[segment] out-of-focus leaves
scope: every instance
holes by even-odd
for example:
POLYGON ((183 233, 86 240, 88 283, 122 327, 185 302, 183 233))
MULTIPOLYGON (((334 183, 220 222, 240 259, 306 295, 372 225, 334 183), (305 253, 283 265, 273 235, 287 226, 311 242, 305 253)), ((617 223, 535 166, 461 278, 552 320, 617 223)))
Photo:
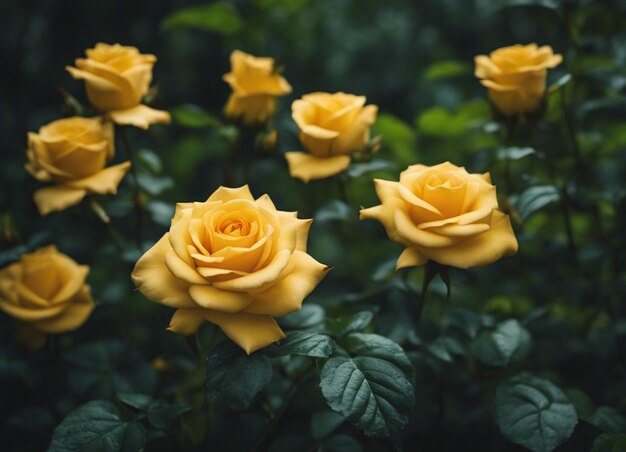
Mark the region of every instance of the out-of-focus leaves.
POLYGON ((487 365, 495 367, 505 367, 512 361, 518 361, 524 358, 529 352, 532 345, 532 341, 530 333, 515 319, 511 319, 499 323, 493 331, 487 331, 483 332, 471 343, 470 347, 472 355, 487 365))
POLYGON ((354 438, 350 436, 343 434, 339 434, 331 437, 324 441, 318 450, 321 452, 361 452, 363 449, 359 442, 354 438))
POLYGON ((591 452, 623 452, 626 448, 626 434, 604 433, 596 438, 594 442, 592 447, 591 452))
POLYGON ((165 176, 156 176, 146 173, 139 173, 138 176, 138 181, 141 188, 147 193, 153 196, 157 196, 164 191, 173 187, 175 182, 169 177, 165 176))
POLYGON ((323 324, 325 317, 325 309, 319 305, 311 303, 305 303, 299 311, 297 311, 279 319, 278 320, 281 326, 286 329, 299 329, 312 328, 323 324))
POLYGON ((243 22, 235 8, 228 3, 219 1, 214 3, 198 5, 179 9, 164 18, 161 24, 163 29, 167 30, 177 28, 200 29, 198 30, 211 31, 227 35, 239 31, 243 25, 243 22))
POLYGON ((560 445, 570 437, 577 423, 576 410, 561 390, 549 381, 539 378, 527 373, 523 373, 499 384, 496 391, 495 406, 495 420, 504 437, 512 442, 538 452, 548 452, 560 445))
POLYGON ((589 416, 594 412, 594 408, 593 403, 589 397, 583 392, 577 389, 568 389, 564 391, 569 401, 574 405, 579 419, 584 419, 589 416))
POLYGON ((551 185, 549 185, 528 187, 515 201, 516 208, 522 220, 526 220, 533 214, 546 206, 559 200, 560 196, 558 189, 551 185))
POLYGON ((278 343, 266 348, 266 353, 271 357, 277 357, 290 355, 294 354, 319 358, 328 358, 332 353, 334 349, 334 342, 330 336, 310 331, 296 331, 288 334, 287 338, 283 339, 278 343))
POLYGON ((162 226, 169 227, 175 212, 175 207, 172 203, 168 203, 161 201, 156 200, 152 200, 146 203, 145 207, 152 220, 156 223, 162 226))
POLYGON ((315 213, 314 217, 316 224, 325 223, 332 221, 349 221, 353 214, 347 204, 340 200, 333 200, 323 206, 315 213))
POLYGON ((39 231, 32 235, 25 244, 19 245, 0 251, 0 268, 10 263, 18 260, 24 254, 30 252, 46 243, 52 238, 48 231, 44 230, 43 231, 39 231))
MULTIPOLYGON (((394 364, 399 358, 395 352, 390 355, 374 346, 370 340, 374 335, 350 335, 361 344, 351 346, 352 356, 337 356, 328 360, 322 370, 320 384, 323 395, 331 408, 340 413, 369 436, 382 437, 391 437, 397 435, 407 424, 409 414, 415 402, 413 386, 403 370, 394 364)), ((409 362, 405 354, 402 361, 409 362)))
POLYGON ((217 345, 209 354, 207 358, 206 377, 206 396, 209 401, 218 398, 228 407, 234 410, 244 410, 248 408, 256 396, 269 382, 272 376, 272 363, 268 356, 262 351, 256 352, 248 355, 238 346, 230 341, 224 341, 217 345))
POLYGON ((453 355, 462 355, 466 352, 463 346, 459 341, 452 337, 447 337, 443 336, 436 339, 428 345, 428 351, 437 358, 445 362, 453 362, 453 355))
POLYGON ((532 148, 530 147, 510 147, 498 149, 497 154, 497 158, 500 160, 519 160, 526 157, 539 154, 532 148))
POLYGON ((572 78, 571 74, 567 73, 561 77, 548 88, 548 93, 551 93, 560 89, 568 83, 570 82, 572 78))
POLYGON ((67 352, 64 357, 69 367, 67 377, 68 384, 77 394, 95 397, 110 397, 117 392, 133 392, 152 393, 156 387, 157 379, 156 374, 152 366, 144 360, 143 356, 129 344, 115 340, 105 340, 79 346, 67 352))
POLYGON ((337 337, 342 337, 349 333, 356 331, 360 331, 366 328, 371 322, 373 318, 373 313, 370 311, 362 311, 351 316, 349 316, 336 319, 327 319, 327 326, 330 333, 337 337))
POLYGON ((608 406, 600 406, 591 414, 583 419, 606 433, 626 433, 626 419, 613 408, 608 406))
POLYGON ((147 419, 151 426, 166 432, 173 430, 175 423, 180 416, 191 410, 192 406, 182 403, 172 403, 162 400, 155 400, 151 397, 144 394, 128 393, 120 393, 116 396, 121 402, 146 414, 147 419))
POLYGON ((53 452, 68 451, 86 452, 91 451, 124 451, 133 452, 143 449, 146 439, 146 432, 144 427, 138 422, 131 420, 124 420, 116 406, 109 401, 97 400, 86 403, 73 411, 56 427, 50 446, 48 450, 53 452))
POLYGON ((217 127, 221 125, 221 121, 213 115, 201 107, 193 104, 183 104, 171 110, 172 115, 176 123, 184 127, 192 128, 217 127))
POLYGON ((350 166, 347 172, 349 176, 354 178, 359 177, 368 173, 379 171, 393 171, 396 167, 396 163, 385 160, 371 160, 373 161, 362 163, 355 163, 350 166))
POLYGON ((315 440, 319 441, 324 439, 331 435, 339 426, 345 422, 344 417, 334 411, 326 410, 316 412, 311 416, 310 427, 310 431, 311 435, 315 440))
POLYGON ((465 62, 453 60, 445 60, 443 61, 439 61, 434 63, 427 68, 425 72, 425 77, 429 80, 433 81, 471 74, 471 65, 465 62))
POLYGON ((376 122, 373 127, 373 133, 382 135, 382 146, 389 149, 392 153, 393 159, 399 165, 404 166, 412 163, 416 160, 415 141, 415 131, 411 126, 392 114, 386 113, 379 114, 376 122))
POLYGON ((473 101, 461 105, 453 113, 442 107, 434 107, 424 111, 417 119, 417 126, 419 131, 424 135, 442 138, 448 138, 460 137, 467 133, 473 126, 482 124, 490 117, 489 108, 486 102, 482 101, 473 101))
POLYGON ((308 450, 311 445, 310 439, 303 435, 292 434, 288 434, 284 436, 279 438, 271 444, 267 450, 270 452, 290 452, 298 450, 308 450))
POLYGON ((161 173, 163 165, 160 156, 155 152, 151 150, 147 149, 140 149, 138 153, 138 160, 140 165, 145 168, 153 174, 157 174, 161 173))

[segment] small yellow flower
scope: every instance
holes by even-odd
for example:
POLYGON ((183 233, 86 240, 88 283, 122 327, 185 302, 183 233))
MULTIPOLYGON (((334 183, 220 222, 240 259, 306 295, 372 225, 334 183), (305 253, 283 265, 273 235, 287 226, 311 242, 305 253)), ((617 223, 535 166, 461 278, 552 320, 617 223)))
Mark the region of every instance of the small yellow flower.
POLYGON ((72 117, 51 122, 40 128, 39 133, 30 132, 28 136, 27 163, 25 167, 32 176, 43 182, 55 182, 54 186, 40 189, 35 192, 34 199, 41 215, 62 210, 79 203, 88 194, 115 194, 120 182, 130 167, 129 161, 106 168, 106 161, 113 157, 114 151, 113 125, 99 117, 93 118, 72 117))
POLYGON ((528 45, 515 45, 498 49, 488 55, 479 55, 475 57, 475 76, 481 80, 481 84, 487 88, 491 100, 500 113, 506 116, 512 116, 522 113, 529 113, 539 109, 545 96, 547 69, 555 67, 562 62, 562 56, 554 53, 550 46, 539 47, 533 43, 528 45))
POLYGON ((401 173, 399 182, 374 179, 376 192, 383 204, 361 210, 360 219, 376 219, 383 224, 390 239, 407 247, 397 261, 397 269, 424 264, 431 260, 440 264, 463 268, 468 268, 487 265, 518 251, 518 245, 508 216, 499 210, 496 195, 496 188, 492 185, 489 173, 483 174, 470 174, 463 168, 447 162, 435 166, 413 165, 401 173))
POLYGON ((140 53, 137 48, 118 44, 111 45, 102 43, 98 43, 95 47, 86 51, 87 58, 80 58, 75 61, 76 67, 67 66, 66 68, 75 79, 85 80, 87 95, 91 104, 98 110, 104 113, 116 123, 122 125, 130 125, 146 129, 153 123, 170 123, 170 114, 164 111, 153 109, 145 105, 141 104, 143 96, 148 92, 152 78, 152 69, 157 59, 154 55, 140 53))
POLYGON ((150 300, 177 309, 170 323, 169 330, 186 335, 193 334, 205 320, 219 326, 226 335, 249 354, 285 336, 273 318, 299 310, 304 299, 324 277, 329 268, 318 262, 306 252, 308 231, 312 220, 299 220, 294 212, 278 211, 267 194, 254 200, 247 186, 234 188, 219 187, 205 202, 179 203, 169 231, 139 259, 131 276, 138 289, 150 300))
POLYGON ((23 335, 28 332, 27 336, 32 336, 32 332, 45 333, 61 333, 77 329, 86 321, 94 308, 89 286, 85 282, 90 267, 83 265, 79 265, 73 260, 60 252, 53 246, 47 246, 32 253, 23 255, 18 262, 0 270, 0 309, 21 322, 19 332, 23 335))
POLYGON ((351 162, 350 153, 364 150, 369 140, 371 126, 376 120, 378 108, 374 105, 365 105, 366 97, 339 92, 334 94, 324 93, 314 93, 306 95, 292 104, 292 116, 300 130, 300 139, 303 145, 309 152, 288 152, 284 155, 288 163, 291 176, 307 182, 313 179, 327 178, 345 170, 351 162))
POLYGON ((275 97, 290 94, 292 89, 288 82, 279 74, 275 70, 273 58, 257 57, 250 55, 239 50, 234 50, 231 55, 231 72, 224 75, 223 79, 230 85, 232 92, 228 100, 225 111, 227 116, 235 120, 241 120, 245 125, 252 126, 265 123, 275 111, 275 97))

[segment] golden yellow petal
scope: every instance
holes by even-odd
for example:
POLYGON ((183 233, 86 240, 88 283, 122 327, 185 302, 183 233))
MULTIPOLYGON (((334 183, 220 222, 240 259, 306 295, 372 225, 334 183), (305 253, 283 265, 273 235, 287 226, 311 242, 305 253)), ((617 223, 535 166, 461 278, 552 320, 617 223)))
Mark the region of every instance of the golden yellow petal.
POLYGON ((311 180, 327 178, 340 173, 349 167, 351 160, 349 156, 345 155, 323 158, 319 158, 307 153, 299 152, 288 152, 284 154, 289 167, 290 175, 307 183, 311 180))

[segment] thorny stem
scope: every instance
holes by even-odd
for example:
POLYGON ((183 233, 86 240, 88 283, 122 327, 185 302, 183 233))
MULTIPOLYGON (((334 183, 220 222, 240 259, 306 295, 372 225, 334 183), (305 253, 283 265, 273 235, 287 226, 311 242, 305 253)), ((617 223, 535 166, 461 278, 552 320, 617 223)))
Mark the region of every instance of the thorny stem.
POLYGON ((131 162, 131 172, 133 180, 134 190, 133 198, 135 215, 135 243, 141 252, 142 247, 142 218, 143 216, 141 202, 141 193, 135 156, 132 148, 125 128, 123 127, 119 127, 120 135, 129 159, 131 162))

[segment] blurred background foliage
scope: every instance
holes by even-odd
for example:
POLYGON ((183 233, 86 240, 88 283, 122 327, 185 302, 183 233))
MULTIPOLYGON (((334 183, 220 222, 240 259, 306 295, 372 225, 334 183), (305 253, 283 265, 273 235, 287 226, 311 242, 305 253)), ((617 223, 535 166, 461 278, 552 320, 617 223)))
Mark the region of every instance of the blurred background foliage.
MULTIPOLYGON (((284 321, 295 328, 311 328, 329 318, 346 318, 365 310, 374 316, 357 329, 381 334, 404 346, 414 367, 416 405, 401 443, 409 450, 514 450, 494 426, 494 390, 501 380, 525 369, 560 386, 576 408, 579 422, 563 450, 588 450, 601 432, 606 444, 625 444, 626 422, 626 319, 623 304, 626 231, 626 3, 622 0, 443 0, 438 2, 338 0, 133 1, 11 0, 0 3, 0 135, 0 221, 3 265, 42 243, 54 243, 78 262, 92 265, 89 280, 99 305, 83 329, 58 338, 55 347, 32 354, 16 347, 11 319, 1 316, 0 375, 2 379, 2 437, 11 450, 42 450, 62 418, 80 403, 127 393, 149 394, 177 415, 147 433, 154 449, 201 447, 219 439, 224 449, 249 449, 283 399, 298 358, 282 364, 267 390, 267 402, 226 420, 214 409, 207 424, 202 388, 204 376, 183 338, 164 332, 172 311, 149 302, 134 290, 128 274, 141 252, 132 246, 132 186, 127 177, 119 196, 106 198, 102 203, 129 244, 122 254, 106 239, 106 230, 85 204, 44 219, 38 215, 31 197, 37 183, 24 171, 26 134, 63 115, 63 89, 85 103, 82 83, 72 80, 63 68, 97 42, 130 44, 159 57, 153 75, 159 91, 154 105, 173 112, 173 125, 153 127, 146 133, 131 129, 131 139, 139 154, 142 195, 147 214, 145 246, 150 246, 167 229, 175 201, 203 200, 224 182, 222 163, 237 130, 220 122, 229 90, 221 76, 229 70, 229 53, 235 49, 276 58, 294 89, 280 104, 273 125, 279 133, 277 149, 254 156, 246 153, 234 173, 237 185, 248 183, 256 196, 268 192, 280 210, 299 210, 300 216, 317 218, 310 236, 310 254, 335 269, 307 301, 301 313, 284 321), (379 223, 358 223, 358 207, 377 204, 371 177, 393 179, 410 163, 436 164, 448 160, 476 172, 491 171, 505 207, 514 217, 521 253, 484 269, 451 272, 452 294, 448 301, 444 284, 437 279, 418 328, 413 321, 421 269, 404 278, 391 274, 400 247, 387 240, 379 223), (372 134, 383 136, 377 165, 352 165, 347 205, 341 201, 334 178, 305 184, 289 177, 282 152, 301 149, 289 110, 292 100, 314 91, 343 91, 366 96, 380 111, 372 134), (501 144, 502 127, 493 120, 485 91, 473 75, 473 57, 506 45, 531 42, 552 46, 565 62, 549 74, 549 84, 556 84, 534 138, 523 126, 508 147, 501 144), (569 245, 558 202, 560 196, 569 197, 575 249, 569 245), (171 426, 184 411, 177 403, 190 404, 195 408, 183 418, 183 433, 171 426), (555 157, 557 180, 551 180, 544 165, 547 153, 555 157), (503 353, 501 335, 511 348, 503 353), (508 164, 512 175, 504 181, 508 164)), ((329 412, 314 381, 294 401, 287 421, 272 431, 265 444, 276 451, 320 447, 324 450, 383 450, 388 444, 367 438, 329 412)), ((209 325, 201 335, 201 348, 206 352, 222 337, 209 325)))

